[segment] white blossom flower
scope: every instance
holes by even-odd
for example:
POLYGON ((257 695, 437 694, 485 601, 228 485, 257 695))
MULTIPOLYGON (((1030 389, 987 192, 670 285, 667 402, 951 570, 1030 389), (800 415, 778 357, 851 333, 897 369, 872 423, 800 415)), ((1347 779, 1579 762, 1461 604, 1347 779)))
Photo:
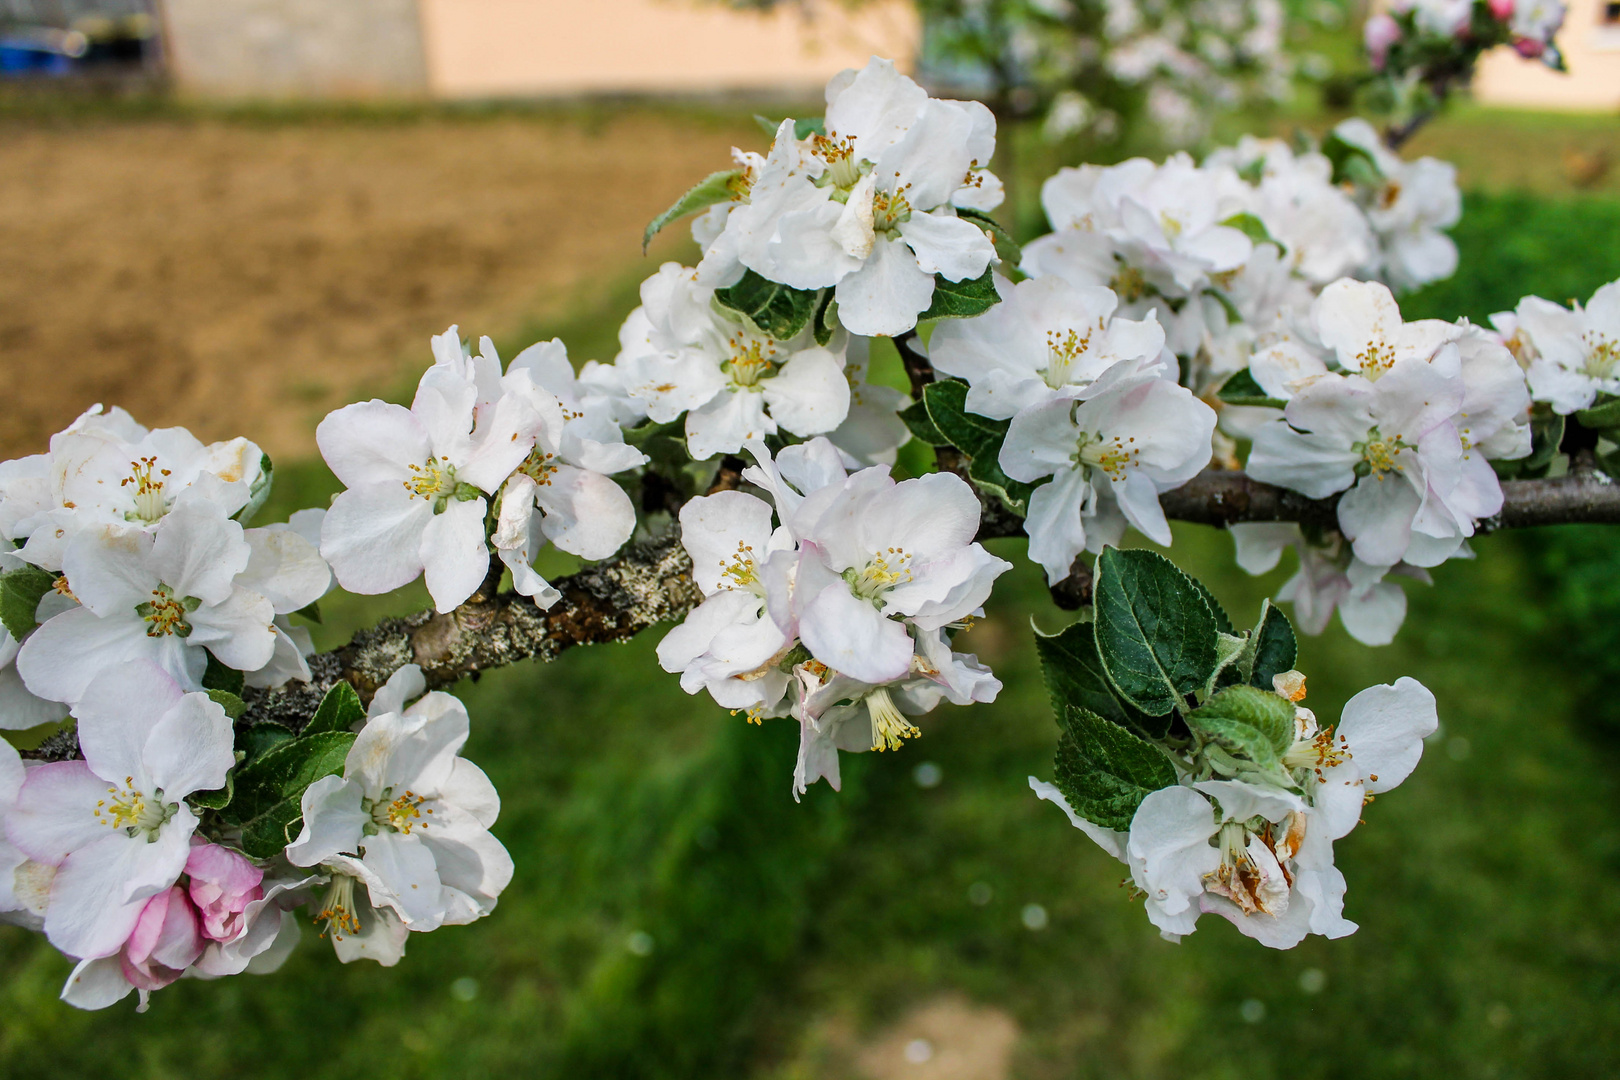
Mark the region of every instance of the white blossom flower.
POLYGON ((893 387, 870 381, 869 338, 851 337, 845 353, 844 374, 849 387, 849 407, 845 420, 826 436, 844 456, 846 467, 858 468, 874 465, 894 465, 899 451, 912 437, 909 429, 897 413, 912 403, 905 393, 893 387))
POLYGON ((844 370, 842 334, 827 347, 817 346, 808 327, 792 340, 778 342, 714 306, 712 288, 699 283, 691 270, 669 262, 641 286, 642 306, 632 313, 620 334, 621 350, 616 362, 627 392, 643 404, 653 422, 670 423, 686 412, 685 429, 689 453, 697 460, 740 451, 745 442, 784 430, 803 437, 835 430, 846 419, 850 397, 844 370))
MULTIPOLYGON (((304 827, 285 855, 294 866, 330 865, 337 856, 354 857, 388 889, 399 916, 410 929, 423 931, 472 921, 490 913, 512 874, 512 859, 488 830, 498 816, 499 798, 481 769, 457 755, 468 737, 469 723, 464 705, 450 694, 431 692, 401 712, 372 712, 346 758, 343 775, 323 777, 306 789, 302 802, 304 827)), ((392 677, 388 705, 425 687, 419 668, 409 664, 392 677)), ((330 920, 335 927, 344 921, 336 914, 330 920)))
POLYGON ((410 930, 400 912, 406 901, 397 894, 387 880, 362 859, 334 853, 317 867, 325 877, 325 884, 315 918, 323 927, 322 935, 328 937, 340 962, 349 963, 359 959, 368 959, 390 968, 403 957, 410 930))
POLYGON ((35 930, 42 930, 44 905, 39 897, 31 896, 28 881, 19 878, 19 871, 27 877, 35 866, 24 852, 9 840, 4 830, 5 822, 15 806, 27 772, 19 753, 9 742, 0 738, 0 923, 11 923, 35 930))
POLYGON ((1426 157, 1407 162, 1385 147, 1375 128, 1364 119, 1354 118, 1341 122, 1333 132, 1345 142, 1369 154, 1384 178, 1379 189, 1365 194, 1364 208, 1382 249, 1371 270, 1396 289, 1406 290, 1449 277, 1458 267, 1457 245, 1443 232, 1456 224, 1461 214, 1461 200, 1453 165, 1426 157))
POLYGON ((5 824, 10 841, 33 861, 55 867, 43 928, 53 945, 72 956, 88 960, 117 953, 130 937, 148 899, 173 886, 186 864, 197 819, 184 800, 194 792, 220 788, 235 761, 231 723, 222 707, 203 693, 189 692, 155 664, 137 661, 109 668, 91 682, 74 708, 83 759, 49 763, 30 769, 5 824))
POLYGON ((1531 295, 1521 300, 1515 312, 1517 335, 1531 346, 1527 377, 1534 400, 1548 402, 1555 412, 1566 415, 1592 406, 1599 395, 1620 395, 1620 281, 1599 287, 1586 306, 1575 305, 1572 310, 1531 295))
POLYGON ((1058 277, 1030 279, 1015 285, 999 277, 995 280, 1003 301, 977 317, 948 321, 936 329, 928 346, 934 369, 969 381, 966 409, 995 419, 1009 419, 1023 409, 1052 400, 1071 388, 1087 386, 1120 361, 1159 359, 1164 347, 1164 332, 1152 310, 1142 322, 1113 316, 1119 300, 1106 286, 1075 286, 1058 277))
POLYGON ((1159 502, 1159 493, 1184 484, 1208 464, 1216 419, 1214 411, 1186 389, 1163 379, 1159 363, 1121 362, 1084 389, 1026 410, 1014 417, 1000 454, 1001 468, 1013 479, 1032 482, 1051 476, 1053 481, 1034 489, 1026 518, 1030 558, 1044 567, 1051 583, 1066 577, 1079 552, 1118 543, 1127 520, 1156 543, 1168 544, 1172 537, 1159 502))
POLYGON ((984 168, 994 151, 995 117, 981 103, 935 100, 886 60, 874 58, 863 70, 842 72, 828 84, 825 133, 798 141, 791 120, 783 123, 749 193, 749 203, 731 210, 725 232, 735 232, 739 262, 767 279, 800 289, 834 288, 840 322, 854 334, 892 336, 910 329, 932 301, 936 273, 954 282, 980 277, 996 256, 984 229, 955 215, 956 207, 990 210, 1001 200, 1000 182, 984 168))
POLYGON ((325 460, 347 489, 335 498, 323 524, 321 549, 343 589, 366 594, 388 592, 425 574, 427 587, 439 611, 449 611, 467 599, 487 576, 490 558, 485 538, 487 499, 530 454, 538 419, 524 401, 508 394, 490 400, 487 372, 474 378, 443 358, 423 375, 411 409, 377 400, 348 405, 328 415, 317 428, 316 439, 325 460), (481 398, 487 403, 475 427, 474 415, 481 398))

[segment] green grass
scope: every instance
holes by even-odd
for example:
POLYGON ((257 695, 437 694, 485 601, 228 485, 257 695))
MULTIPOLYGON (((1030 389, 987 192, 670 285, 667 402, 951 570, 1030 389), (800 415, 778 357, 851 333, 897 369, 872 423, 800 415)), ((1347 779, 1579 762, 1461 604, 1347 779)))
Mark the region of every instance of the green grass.
MULTIPOLYGON (((1023 1033, 1014 1068, 1023 1077, 1556 1077, 1610 1075, 1620 1066, 1620 909, 1616 755, 1592 716, 1615 723, 1616 706, 1594 689, 1615 652, 1570 641, 1615 624, 1613 533, 1593 529, 1483 539, 1478 560, 1444 566, 1433 589, 1413 587, 1411 618, 1394 646, 1367 650, 1335 629, 1301 648, 1313 709, 1330 719, 1356 689, 1410 673, 1436 691, 1444 727, 1411 780, 1367 809, 1366 823, 1338 846, 1358 935, 1273 954, 1214 919, 1179 947, 1162 942, 1118 884, 1124 872, 1026 788, 1026 775, 1049 776, 1056 735, 1029 641, 1029 619, 1060 623, 1016 543, 997 545, 1018 566, 965 644, 991 661, 1008 687, 995 705, 940 710, 901 754, 848 757, 842 795, 820 786, 799 805, 789 795, 795 732, 787 720, 753 727, 679 688, 653 661, 657 632, 627 645, 575 651, 554 666, 500 670, 459 688, 475 719, 466 754, 486 769, 504 797, 497 832, 516 857, 518 874, 489 920, 416 937, 398 968, 338 964, 312 932, 280 974, 173 986, 154 996, 151 1012, 80 1013, 54 1001, 68 965, 34 935, 0 927, 0 1077, 390 1076, 401 1080, 499 1076, 851 1078, 850 1048, 918 1004, 949 992, 1010 1013, 1023 1033), (1046 930, 1025 930, 1019 911, 1034 902, 1051 913, 1046 930), (942 784, 921 789, 912 772, 924 760, 940 766, 942 784), (1326 976, 1319 993, 1301 987, 1307 969, 1326 976), (1265 1006, 1258 1023, 1242 1020, 1246 1000, 1265 1006), (991 886, 988 904, 968 900, 976 882, 991 886), (653 942, 646 956, 628 947, 638 931, 653 942)), ((1473 197, 1461 232, 1463 274, 1407 302, 1407 315, 1488 315, 1529 290, 1582 296, 1611 275, 1620 214, 1612 204, 1473 197)), ((1250 580, 1233 569, 1226 537, 1187 526, 1173 550, 1243 621, 1285 574, 1250 580)), ((634 297, 630 278, 583 299, 568 326, 534 326, 521 342, 560 332, 578 358, 612 355, 612 328, 634 297)), ((383 612, 420 606, 421 593, 328 602, 320 639, 332 644, 383 612)), ((278 511, 320 502, 334 487, 320 466, 286 465, 278 478, 278 511)))

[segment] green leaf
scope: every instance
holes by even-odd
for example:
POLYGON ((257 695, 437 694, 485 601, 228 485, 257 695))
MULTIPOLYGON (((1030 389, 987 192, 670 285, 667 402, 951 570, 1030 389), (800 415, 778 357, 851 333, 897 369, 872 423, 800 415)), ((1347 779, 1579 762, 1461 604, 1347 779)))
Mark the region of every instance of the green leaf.
POLYGON ((1235 324, 1240 324, 1245 321, 1241 312, 1233 301, 1221 289, 1209 288, 1205 290, 1205 295, 1212 297, 1221 305, 1229 322, 1235 324))
POLYGON ((993 242, 997 245, 997 252, 1004 260, 1014 265, 1020 262, 1022 257, 1021 248, 1012 235, 1003 225, 987 212, 966 208, 957 208, 957 217, 970 221, 981 226, 991 234, 993 242))
POLYGON ((943 318, 966 318, 981 314, 999 302, 1000 298, 995 286, 992 266, 978 278, 955 282, 936 274, 932 301, 928 309, 919 316, 919 321, 943 318))
POLYGON ((1127 831, 1137 809, 1146 795, 1177 784, 1176 772, 1166 755, 1147 741, 1085 709, 1072 706, 1065 710, 1063 731, 1056 754, 1054 782, 1077 815, 1106 828, 1127 831))
MULTIPOLYGON (((796 119, 794 123, 794 133, 796 139, 802 140, 813 134, 824 134, 824 120, 819 117, 796 119)), ((760 114, 755 114, 753 119, 767 135, 774 138, 781 124, 780 120, 774 121, 760 114)))
POLYGON ((965 403, 968 387, 962 380, 951 379, 927 384, 923 392, 928 416, 937 431, 947 442, 968 456, 968 475, 975 483, 993 492, 1015 510, 1022 510, 1034 488, 1030 485, 1007 477, 999 465, 999 454, 1011 421, 994 420, 966 411, 965 403))
POLYGON ((1150 737, 1163 737, 1167 727, 1161 719, 1146 716, 1120 699, 1109 680, 1097 652, 1093 623, 1085 621, 1075 623, 1054 635, 1036 634, 1036 647, 1042 666, 1044 681, 1060 724, 1069 706, 1085 709, 1117 724, 1134 729, 1150 737))
POLYGON ((1228 750, 1264 767, 1272 765, 1293 744, 1295 729, 1293 704, 1276 693, 1252 686, 1238 685, 1221 690, 1203 706, 1189 714, 1186 719, 1189 727, 1206 735, 1228 750))
POLYGON ((1335 133, 1330 133, 1322 142, 1321 151, 1333 165, 1332 182, 1337 185, 1346 182, 1368 187, 1376 187, 1382 183, 1383 175, 1369 151, 1346 141, 1335 133))
POLYGON ((207 651, 207 665, 201 681, 204 690, 222 690, 240 698, 244 688, 244 673, 226 666, 215 657, 212 652, 207 651))
POLYGON ((820 303, 813 320, 813 336, 817 344, 824 347, 829 343, 838 327, 836 305, 833 289, 823 290, 820 303))
POLYGON ((196 792, 187 797, 187 802, 195 809, 222 809, 230 803, 234 792, 234 773, 227 772, 226 783, 222 788, 196 792))
POLYGON ((1606 432, 1620 426, 1620 398, 1614 398, 1597 404, 1592 408, 1578 411, 1575 415, 1577 420, 1584 426, 1590 429, 1606 432))
POLYGON ((347 680, 340 680, 331 687, 303 732, 304 736, 335 731, 347 731, 355 724, 365 720, 367 714, 354 687, 347 680))
POLYGON ((272 462, 268 454, 262 454, 259 474, 250 487, 250 495, 247 503, 232 518, 245 527, 249 525, 270 496, 273 484, 274 471, 272 462))
POLYGON ((309 604, 304 607, 297 610, 292 613, 317 624, 323 623, 318 601, 309 604))
POLYGON ((1243 212, 1231 216, 1223 220, 1219 224, 1237 229, 1247 236, 1255 243, 1269 243, 1275 245, 1281 253, 1286 254, 1288 248, 1272 236, 1260 218, 1251 213, 1243 212))
POLYGON ((1236 372, 1225 381, 1217 393, 1218 399, 1228 404, 1243 406, 1264 406, 1280 408, 1285 406, 1286 402, 1268 396, 1255 380, 1247 367, 1236 372))
POLYGON ((1236 634, 1235 628, 1228 614, 1211 591, 1201 582, 1189 576, 1188 580, 1197 591, 1201 594, 1215 619, 1217 628, 1222 634, 1236 634))
POLYGON ((768 280, 751 270, 746 270, 742 279, 731 287, 715 290, 715 300, 723 306, 740 313, 762 333, 778 341, 785 341, 798 335, 810 321, 816 311, 820 296, 819 291, 794 289, 768 280))
POLYGON ((646 227, 643 237, 643 253, 645 254, 652 238, 667 225, 684 216, 720 203, 733 200, 738 196, 743 175, 742 170, 735 169, 714 172, 692 187, 671 206, 652 220, 646 227))
POLYGON ((0 621, 13 639, 19 642, 37 626, 36 612, 42 597, 55 585, 56 575, 29 564, 0 574, 0 621))
POLYGON ((244 762, 249 762, 276 746, 290 741, 296 737, 289 729, 273 722, 238 727, 235 742, 236 749, 242 754, 244 762))
POLYGON ((1201 589, 1164 556, 1143 549, 1123 550, 1109 547, 1098 557, 1095 590, 1096 632, 1099 655, 1110 678, 1122 697, 1150 716, 1162 716, 1183 705, 1186 696, 1205 686, 1215 669, 1218 626, 1201 589))
POLYGON ((224 690, 210 689, 206 691, 210 699, 223 707, 227 716, 233 721, 242 715, 247 707, 246 702, 238 695, 224 690))
POLYGON ((1282 611, 1265 599, 1260 619, 1250 639, 1249 647, 1240 662, 1245 668, 1245 679, 1249 684, 1262 690, 1272 691, 1274 676, 1294 669, 1297 659, 1297 640, 1291 624, 1282 611))
POLYGON ((950 445, 950 441, 943 435, 929 417, 925 401, 918 401, 897 413, 915 438, 930 446, 941 447, 950 445))
POLYGON ((280 853, 297 836, 301 826, 301 800, 304 792, 315 780, 342 773, 345 757, 357 736, 347 732, 325 732, 284 742, 272 747, 237 771, 235 797, 219 814, 228 823, 242 827, 242 850, 253 858, 268 858, 280 853))

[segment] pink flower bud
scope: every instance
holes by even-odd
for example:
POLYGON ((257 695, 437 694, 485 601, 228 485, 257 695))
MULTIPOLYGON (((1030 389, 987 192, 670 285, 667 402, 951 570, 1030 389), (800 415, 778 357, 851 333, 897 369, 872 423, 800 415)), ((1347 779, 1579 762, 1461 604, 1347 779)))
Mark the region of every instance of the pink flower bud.
POLYGON ((1489 0, 1489 8, 1493 17, 1504 22, 1508 21, 1513 17, 1516 5, 1514 0, 1489 0))
POLYGON ((1518 38, 1513 43, 1514 48, 1523 58, 1532 59, 1541 56, 1547 47, 1546 43, 1530 38, 1518 38))
POLYGON ((1382 70, 1386 64, 1388 50, 1401 36, 1400 26, 1393 17, 1386 13, 1378 13, 1368 19, 1364 28, 1364 42, 1373 67, 1377 70, 1382 70))
POLYGON ((239 854, 218 845, 208 844, 194 838, 185 870, 189 878, 189 897, 199 911, 202 922, 201 932, 207 940, 232 941, 242 931, 241 917, 248 905, 263 897, 262 880, 264 872, 239 854))
POLYGON ((124 977, 136 988, 145 991, 156 990, 176 980, 201 954, 205 943, 198 932, 197 913, 183 889, 174 886, 151 898, 142 910, 135 927, 124 947, 121 962, 124 977))

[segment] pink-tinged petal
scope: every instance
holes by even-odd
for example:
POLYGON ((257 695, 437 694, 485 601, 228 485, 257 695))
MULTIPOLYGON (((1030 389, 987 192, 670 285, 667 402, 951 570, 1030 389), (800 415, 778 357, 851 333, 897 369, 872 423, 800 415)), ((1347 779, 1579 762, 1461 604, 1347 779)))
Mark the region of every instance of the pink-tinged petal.
POLYGON ((908 554, 915 565, 948 555, 973 541, 979 527, 980 505, 970 485, 953 473, 933 473, 900 482, 887 491, 882 488, 864 498, 859 523, 859 538, 866 552, 883 552, 894 547, 908 554))
POLYGON ((256 671, 269 663, 275 654, 277 635, 274 623, 276 613, 271 601, 258 594, 236 586, 224 603, 201 607, 188 617, 193 631, 186 640, 190 645, 208 648, 223 665, 245 672, 256 671))
MULTIPOLYGON (((363 862, 393 894, 392 900, 409 928, 430 931, 440 925, 443 913, 440 880, 433 855, 419 836, 387 832, 366 838, 363 862)), ((381 898, 374 894, 372 899, 375 906, 381 898)))
POLYGON ((197 791, 216 790, 224 786, 227 772, 235 765, 233 726, 223 707, 204 692, 188 693, 166 713, 153 729, 144 751, 144 762, 154 784, 163 790, 166 799, 177 800, 197 791))
POLYGON ((136 988, 124 977, 121 960, 116 955, 79 961, 72 971, 60 995, 60 1000, 75 1007, 86 1010, 97 1010, 109 1007, 126 997, 136 988))
POLYGON ((185 867, 188 895, 200 914, 202 933, 212 941, 232 940, 242 928, 240 916, 255 902, 263 897, 263 871, 236 852, 218 845, 198 842, 195 836, 185 867))
POLYGON ((328 560, 340 585, 347 591, 369 595, 391 591, 411 582, 422 573, 421 538, 433 515, 431 503, 409 496, 402 480, 351 488, 336 496, 321 526, 321 555, 328 560))
POLYGON ((1337 732, 1349 745, 1357 771, 1364 777, 1367 791, 1375 795, 1398 786, 1415 767, 1422 754, 1423 740, 1438 728, 1435 698, 1422 684, 1409 677, 1403 677, 1393 684, 1370 687, 1353 697, 1345 706, 1337 732))
POLYGON ((850 387, 839 359, 826 349, 812 348, 793 354, 778 374, 762 383, 762 395, 772 418, 779 426, 796 435, 809 436, 832 431, 847 418, 850 400, 850 387))
POLYGON ((487 502, 481 498, 464 502, 453 500, 447 504, 443 512, 432 517, 423 529, 420 552, 428 590, 439 612, 451 611, 470 597, 489 573, 490 554, 485 541, 484 521, 487 502))
POLYGON ((561 465, 537 491, 537 500, 545 515, 541 525, 543 534, 561 550, 592 560, 608 558, 629 540, 635 528, 635 508, 628 494, 615 482, 602 474, 561 465))
POLYGON ((204 942, 198 931, 197 913, 184 889, 176 886, 154 896, 146 904, 126 945, 123 956, 123 971, 126 978, 140 990, 156 990, 176 980, 202 952, 204 942))
POLYGON ((1338 502, 1337 515, 1341 530, 1352 543, 1357 557, 1372 565, 1394 565, 1402 560, 1410 541, 1413 520, 1423 500, 1403 474, 1391 473, 1380 477, 1364 477, 1338 502))
POLYGON ((185 691, 161 668, 147 661, 133 661, 106 668, 91 680, 72 712, 78 721, 78 739, 86 761, 97 775, 115 780, 128 775, 146 775, 146 748, 163 718, 183 700, 185 691))
POLYGON ((306 788, 301 801, 303 824, 299 835, 286 849, 286 859, 295 866, 315 866, 341 852, 356 852, 363 837, 364 826, 371 823, 371 815, 361 808, 365 792, 358 784, 333 774, 319 779, 306 788))
POLYGON ((87 958, 110 955, 120 950, 131 934, 147 899, 172 885, 183 870, 196 819, 183 804, 172 819, 151 841, 115 830, 88 846, 77 849, 57 868, 46 913, 45 934, 52 944, 69 955, 87 958))
POLYGON ((1246 469, 1257 480, 1295 489, 1312 498, 1323 498, 1354 485, 1356 481, 1355 467, 1361 456, 1351 450, 1346 442, 1294 430, 1286 421, 1279 420, 1262 426, 1255 434, 1246 469))
POLYGON ((124 614, 151 598, 152 591, 158 584, 158 576, 150 564, 154 536, 143 530, 106 525, 84 529, 74 535, 63 556, 62 565, 76 596, 86 608, 101 615, 124 614))
POLYGON ((989 597, 996 578, 1012 568, 1012 564, 991 554, 975 542, 951 552, 941 558, 915 567, 912 581, 899 583, 885 594, 884 615, 904 614, 920 630, 934 630, 959 621, 980 608, 989 597))
POLYGON ((1302 540, 1297 524, 1290 522, 1262 522, 1258 523, 1236 523, 1229 527, 1235 549, 1235 560, 1246 573, 1258 576, 1266 573, 1278 566, 1282 553, 1291 545, 1302 540))
POLYGON ((883 617, 872 604, 853 595, 844 584, 825 587, 805 610, 800 622, 800 637, 816 659, 834 670, 864 682, 881 684, 904 678, 909 671, 914 646, 903 624, 883 617))
POLYGON ((95 775, 85 761, 71 760, 40 765, 30 769, 18 793, 16 804, 5 817, 6 834, 11 843, 36 862, 56 866, 75 850, 85 847, 109 835, 109 828, 95 817, 95 808, 112 798, 107 781, 95 775))
POLYGON ((431 453, 427 432, 420 420, 406 407, 374 399, 346 406, 329 414, 317 427, 316 440, 322 456, 337 477, 349 488, 388 483, 401 484, 410 477, 406 465, 424 463, 431 453))
POLYGON ((840 321, 852 333, 868 336, 895 336, 915 326, 919 315, 928 308, 934 291, 934 277, 920 268, 910 248, 902 240, 880 237, 863 266, 837 283, 836 292, 840 321))
POLYGON ((177 596, 198 598, 209 604, 220 603, 230 595, 235 576, 246 568, 251 555, 251 548, 244 542, 242 525, 226 518, 220 508, 193 496, 182 498, 157 527, 149 564, 164 583, 170 585, 177 596))

